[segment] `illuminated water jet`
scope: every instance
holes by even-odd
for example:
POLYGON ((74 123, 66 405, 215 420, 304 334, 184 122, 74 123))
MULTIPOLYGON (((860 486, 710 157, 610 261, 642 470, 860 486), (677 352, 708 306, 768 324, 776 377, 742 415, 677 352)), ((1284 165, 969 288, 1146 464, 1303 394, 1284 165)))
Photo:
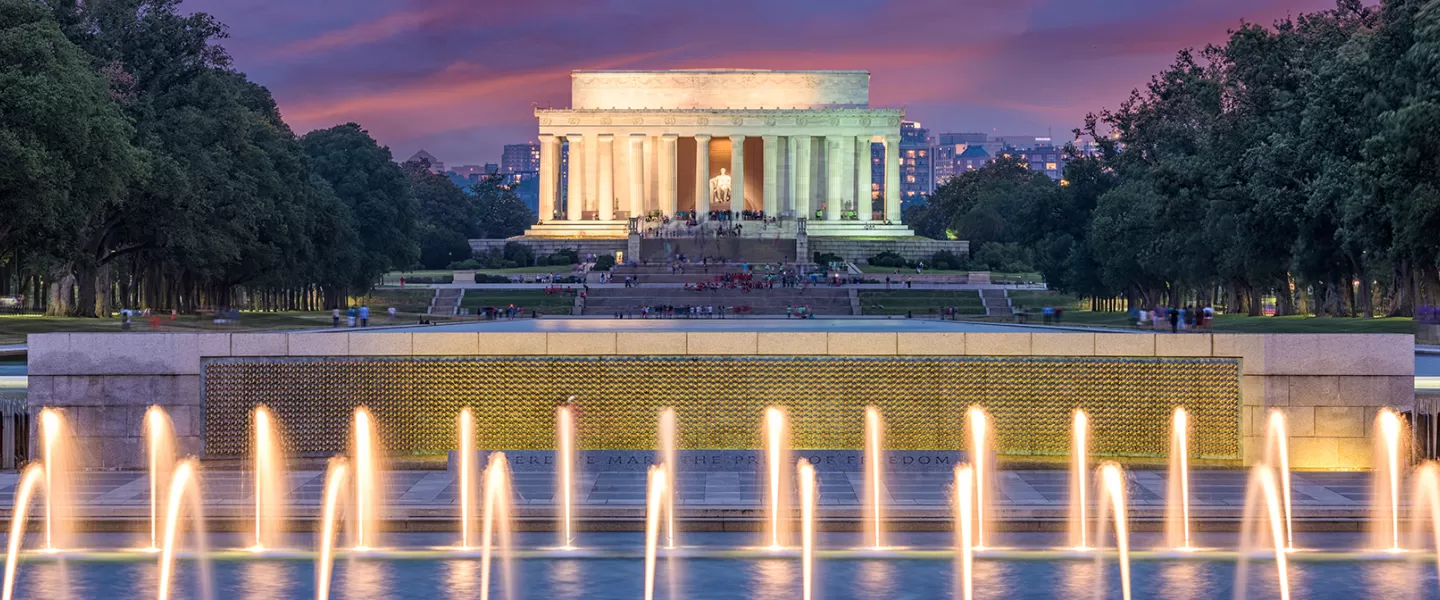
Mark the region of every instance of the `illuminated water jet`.
POLYGON ((12 507, 3 584, 3 595, 0 595, 0 600, 12 600, 13 590, 20 549, 24 536, 34 492, 44 479, 45 474, 43 464, 38 461, 27 466, 21 473, 12 507))
POLYGON ((505 571, 504 584, 507 598, 513 597, 512 557, 511 506, 511 497, 509 465, 504 452, 492 452, 484 473, 484 504, 481 546, 481 600, 489 600, 492 558, 496 547, 500 548, 505 571))
POLYGON ((956 551, 960 565, 957 583, 960 588, 956 595, 963 600, 971 600, 973 596, 973 581, 974 525, 977 519, 974 509, 974 491, 975 471, 970 465, 958 465, 954 471, 954 491, 956 534, 956 551))
POLYGON ((344 457, 332 457, 327 464, 324 487, 324 500, 322 514, 322 526, 316 568, 317 578, 316 582, 317 600, 328 600, 332 574, 336 530, 338 525, 339 505, 343 497, 342 491, 347 477, 347 466, 344 457))
MULTIPOLYGON (((1104 543, 1104 527, 1108 514, 1113 512, 1113 521, 1120 572, 1123 600, 1130 600, 1131 594, 1129 540, 1126 478, 1122 469, 1117 463, 1107 462, 1099 467, 1097 484, 1099 488, 1098 498, 1096 547, 1103 551, 1104 543)), ((1104 552, 1096 552, 1096 563, 1102 560, 1104 552)))
POLYGON ((1436 573, 1440 576, 1440 465, 1432 461, 1423 464, 1418 468, 1413 479, 1411 500, 1412 548, 1423 548, 1423 528, 1428 518, 1436 564, 1436 573))
POLYGON ((161 488, 169 479, 174 466, 175 456, 173 424, 165 410, 157 405, 151 405, 145 413, 144 424, 148 470, 150 521, 150 540, 147 551, 159 551, 158 539, 160 523, 163 519, 161 512, 161 488))
POLYGON ((1285 413, 1278 409, 1273 409, 1268 413, 1264 443, 1264 462, 1275 470, 1279 485, 1284 524, 1284 548, 1288 551, 1294 551, 1292 519, 1292 502, 1288 447, 1288 434, 1285 413))
MULTIPOLYGON (((573 514, 575 478, 574 468, 575 458, 575 431, 573 409, 568 405, 562 405, 557 410, 557 443, 558 463, 557 476, 561 499, 561 547, 571 548, 573 543, 573 514)), ((574 396, 569 399, 573 404, 574 396)))
POLYGON ((814 584, 815 514, 818 496, 816 477, 814 466, 806 459, 802 458, 797 461, 797 475, 801 508, 801 549, 802 571, 802 600, 812 600, 814 584))
POLYGON ((267 548, 281 547, 284 534, 286 506, 285 499, 289 484, 285 458, 279 429, 268 407, 262 405, 255 408, 253 415, 255 434, 252 458, 252 466, 255 490, 255 543, 251 550, 262 551, 267 548))
POLYGON ((367 408, 356 408, 354 415, 354 456, 353 461, 355 472, 355 549, 362 551, 377 547, 377 534, 380 517, 379 513, 384 488, 378 483, 379 473, 379 443, 374 429, 373 418, 367 408))
POLYGON ((671 485, 666 486, 665 503, 665 523, 666 547, 673 549, 675 545, 676 498, 678 491, 678 469, 677 438, 678 434, 676 414, 673 408, 665 408, 660 412, 658 427, 659 450, 660 456, 659 464, 665 466, 671 485))
POLYGON ((869 512, 867 524, 873 549, 878 550, 884 548, 883 539, 883 506, 882 502, 883 488, 883 423, 878 408, 871 406, 865 410, 865 430, 866 492, 867 499, 866 507, 869 512))
POLYGON ((973 475, 974 548, 985 548, 988 543, 986 526, 990 519, 991 501, 991 487, 989 483, 995 480, 996 466, 994 462, 994 437, 989 417, 982 407, 972 406, 967 411, 967 422, 969 426, 969 460, 973 475))
POLYGON ((1290 596, 1288 576, 1288 550, 1285 540, 1284 512, 1281 505, 1283 500, 1275 469, 1260 463, 1251 469, 1247 490, 1242 525, 1238 562, 1236 570, 1235 600, 1243 600, 1245 596, 1249 557, 1259 545, 1256 532, 1252 529, 1257 519, 1256 511, 1264 509, 1263 515, 1268 524, 1269 545, 1273 553, 1277 571, 1279 596, 1281 600, 1288 600, 1290 596))
POLYGON ((1190 496, 1188 455, 1189 451, 1189 425, 1188 414, 1183 407, 1177 407, 1173 413, 1167 489, 1166 524, 1167 542, 1169 547, 1183 551, 1193 550, 1190 533, 1190 496))
POLYGON ((1375 547, 1395 552, 1401 551, 1399 518, 1400 514, 1399 500, 1402 476, 1401 453, 1401 438, 1404 428, 1401 417, 1391 409, 1381 409, 1377 415, 1375 424, 1376 442, 1374 477, 1373 512, 1376 516, 1376 534, 1375 547))
POLYGON ((768 511, 770 549, 778 549, 782 547, 782 534, 786 517, 782 508, 784 491, 783 465, 787 451, 786 418, 780 408, 770 407, 765 412, 766 463, 768 475, 768 511))
POLYGON ((206 545, 205 521, 198 477, 198 462, 192 458, 178 463, 173 471, 168 491, 165 515, 165 525, 159 561, 159 579, 157 585, 157 600, 167 600, 170 595, 170 588, 174 570, 179 524, 182 519, 182 509, 188 500, 191 519, 202 573, 201 579, 204 598, 209 598, 214 595, 209 574, 209 555, 206 545))
POLYGON ((52 408, 45 408, 40 413, 44 474, 44 523, 45 533, 43 550, 47 552, 58 552, 64 540, 71 511, 71 487, 68 483, 71 456, 68 431, 63 414, 52 408))
POLYGON ((666 468, 662 465, 654 465, 649 468, 647 479, 647 491, 644 569, 644 600, 654 600, 655 571, 660 524, 659 519, 664 507, 664 497, 667 487, 666 468))
POLYGON ((1089 431, 1088 418, 1084 411, 1077 409, 1073 414, 1072 422, 1070 494, 1070 546, 1076 549, 1084 550, 1089 548, 1090 544, 1088 529, 1089 449, 1088 435, 1089 431))
POLYGON ((460 521, 461 530, 460 549, 472 549, 472 534, 474 514, 474 482, 472 478, 475 458, 473 413, 469 407, 461 408, 457 421, 457 426, 459 441, 459 467, 458 480, 461 512, 460 521))

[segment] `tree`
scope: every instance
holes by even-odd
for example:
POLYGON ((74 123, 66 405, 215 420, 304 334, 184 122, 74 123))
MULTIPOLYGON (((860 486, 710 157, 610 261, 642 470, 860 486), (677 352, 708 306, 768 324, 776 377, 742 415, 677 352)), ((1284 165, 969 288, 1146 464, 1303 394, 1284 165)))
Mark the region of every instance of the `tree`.
MULTIPOLYGON (((116 202, 129 182, 139 175, 143 167, 142 155, 129 143, 134 131, 110 96, 106 80, 91 69, 89 57, 63 36, 59 26, 40 5, 24 0, 0 0, 0 215, 0 254, 19 245, 46 253, 58 283, 54 296, 68 298, 68 263, 79 240, 78 232, 89 216, 116 202)), ((69 302, 59 302, 52 312, 67 311, 69 302)))
POLYGON ((392 159, 389 149, 380 145, 358 124, 349 123, 322 130, 312 131, 300 139, 314 172, 326 181, 354 218, 359 245, 357 254, 358 267, 348 284, 353 291, 366 291, 384 272, 410 267, 419 259, 419 250, 415 240, 416 203, 406 174, 392 159))
POLYGON ((471 189, 478 200, 479 220, 479 237, 490 239, 505 238, 520 235, 532 224, 536 222, 536 216, 513 191, 501 184, 502 176, 489 176, 472 185, 471 189))
POLYGON ((433 173, 427 160, 409 161, 402 165, 417 203, 417 228, 420 251, 420 263, 424 268, 441 269, 454 262, 462 261, 472 257, 468 240, 479 235, 480 206, 478 199, 462 190, 447 176, 433 173))

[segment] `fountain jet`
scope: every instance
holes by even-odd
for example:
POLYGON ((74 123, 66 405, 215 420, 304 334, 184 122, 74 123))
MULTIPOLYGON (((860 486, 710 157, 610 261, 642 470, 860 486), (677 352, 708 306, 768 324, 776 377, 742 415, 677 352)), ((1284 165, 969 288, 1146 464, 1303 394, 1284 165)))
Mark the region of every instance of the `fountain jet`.
POLYGON ((667 470, 671 485, 666 486, 665 503, 665 520, 666 547, 672 550, 675 546, 675 514, 678 480, 677 438, 678 434, 676 414, 673 408, 667 407, 660 412, 658 427, 660 454, 659 461, 667 470))
POLYGON ((777 549, 782 547, 781 541, 786 519, 782 506, 785 493, 784 488, 783 465, 787 453, 786 416, 780 408, 770 406, 765 413, 765 433, 767 457, 770 548, 777 549))
POLYGON ((203 597, 208 598, 214 597, 209 572, 209 559, 206 543, 205 521, 197 471, 198 463, 193 457, 178 463, 173 472, 169 486, 165 516, 165 526, 160 555, 157 600, 168 600, 174 568, 179 525, 182 518, 181 510, 188 501, 197 548, 196 555, 200 562, 203 597))
POLYGON ((324 487, 324 501, 322 513, 322 528, 317 556, 316 575, 316 600, 328 600, 333 566, 335 539, 342 493, 347 474, 347 465, 344 457, 333 457, 328 461, 324 487))
MULTIPOLYGON (((561 548, 573 548, 573 497, 575 486, 574 478, 575 448, 575 430, 573 410, 570 405, 562 405, 557 410, 557 446, 558 454, 557 485, 560 491, 562 524, 561 531, 561 548)), ((573 403, 573 396, 568 400, 573 403)))
POLYGON ((1423 528, 1428 517, 1435 552, 1437 575, 1440 575, 1440 465, 1432 461, 1422 465, 1417 469, 1413 482, 1411 502, 1412 548, 1423 548, 1423 528))
POLYGON ((500 548, 505 571, 504 582, 506 599, 513 597, 511 569, 511 496, 509 468, 507 459, 503 451, 490 454, 489 461, 484 473, 484 512, 482 525, 481 600, 489 600, 492 556, 496 547, 500 548))
POLYGON ((1072 424, 1070 502, 1070 545, 1074 548, 1082 550, 1088 549, 1090 542, 1088 534, 1088 504, 1087 491, 1089 487, 1088 475, 1089 471, 1088 417, 1083 410, 1077 409, 1073 414, 1072 424))
POLYGON ((1287 551, 1294 551, 1291 510, 1292 502, 1288 449, 1288 435, 1285 414, 1281 409, 1273 409, 1268 413, 1264 446, 1264 463, 1275 469, 1279 483, 1284 522, 1284 546, 1287 551))
POLYGON ((474 445, 474 420, 472 411, 468 406, 461 409, 457 418, 459 463, 458 468, 461 514, 460 520, 461 530, 460 548, 468 550, 472 547, 472 536, 474 516, 474 482, 472 477, 476 455, 474 445))
POLYGON ((1401 453, 1401 441, 1404 425, 1400 416, 1391 409, 1381 409, 1376 418, 1376 444, 1374 472, 1372 513, 1376 515, 1375 548, 1382 548, 1392 552, 1403 551, 1400 542, 1399 507, 1402 474, 1401 453))
POLYGON ((13 596, 13 588, 18 562, 18 557, 28 521, 28 515, 34 492, 44 479, 45 473, 43 463, 33 462, 25 468, 20 477, 12 506, 12 519, 10 525, 3 583, 3 596, 0 600, 11 600, 13 596))
POLYGON ((1188 438, 1189 432, 1188 412, 1182 407, 1176 407, 1173 417, 1167 489, 1166 526, 1167 540, 1169 547, 1183 551, 1193 550, 1190 533, 1190 504, 1188 454, 1189 450, 1188 438))
POLYGON ((818 494, 815 469, 807 459, 802 458, 797 461, 797 474, 801 507, 801 546, 802 568, 802 594, 803 600, 813 599, 814 578, 815 514, 818 494))
POLYGON ((883 456, 883 422, 878 408, 869 405, 865 412, 865 447, 867 508, 869 512, 868 527, 873 549, 878 550, 883 549, 883 472, 882 468, 883 456))
POLYGON ((163 516, 160 511, 161 505, 161 486, 169 479, 175 463, 175 450, 173 424, 165 410, 157 405, 151 405, 145 413, 144 422, 150 497, 150 541, 147 551, 158 551, 158 533, 163 516))
POLYGON ((384 488, 379 481, 379 456, 380 448, 371 413, 365 407, 356 408, 354 415, 354 457, 352 461, 355 469, 355 509, 356 517, 355 550, 364 551, 377 546, 377 534, 380 517, 379 513, 383 500, 384 488))
POLYGON ((255 543, 252 549, 258 551, 281 546, 281 540, 284 533, 286 502, 285 497, 288 491, 288 480, 285 456, 278 427, 269 409, 263 405, 255 408, 253 415, 255 433, 252 463, 255 491, 255 543))
POLYGON ((956 534, 956 550, 959 561, 959 575, 956 580, 959 587, 956 596, 964 600, 973 600, 973 579, 974 525, 977 519, 974 509, 974 491, 975 471, 970 465, 958 465, 954 471, 954 491, 956 534))
MULTIPOLYGON (((1131 600, 1131 589, 1126 478, 1121 466, 1112 462, 1106 462, 1098 468, 1098 496, 1096 549, 1104 550, 1104 524, 1112 511, 1120 573, 1123 600, 1131 600)), ((1096 552, 1096 563, 1102 560, 1104 552, 1096 552)))
POLYGON ((43 549, 47 552, 56 552, 68 545, 73 511, 72 460, 73 456, 72 441, 67 423, 62 413, 52 408, 46 408, 41 411, 40 416, 44 470, 45 543, 43 549))
POLYGON ((666 467, 662 465, 652 465, 648 472, 645 547, 644 600, 654 600, 655 571, 660 524, 659 519, 664 507, 664 501, 667 485, 666 467))
POLYGON ((1268 524, 1268 535, 1277 570, 1279 596, 1280 600, 1288 600, 1290 596, 1288 579, 1287 554, 1290 549, 1286 546, 1283 501, 1275 470, 1267 465, 1258 463, 1251 470, 1245 501, 1238 563, 1236 569, 1235 600, 1245 600, 1249 557, 1259 545, 1257 538, 1258 534, 1254 529, 1258 510, 1264 510, 1264 517, 1268 524))
POLYGON ((990 520, 990 482, 995 480, 994 445, 994 438, 989 416, 981 406, 971 406, 967 412, 967 422, 969 426, 969 459, 973 475, 974 548, 980 549, 987 547, 986 525, 990 520))

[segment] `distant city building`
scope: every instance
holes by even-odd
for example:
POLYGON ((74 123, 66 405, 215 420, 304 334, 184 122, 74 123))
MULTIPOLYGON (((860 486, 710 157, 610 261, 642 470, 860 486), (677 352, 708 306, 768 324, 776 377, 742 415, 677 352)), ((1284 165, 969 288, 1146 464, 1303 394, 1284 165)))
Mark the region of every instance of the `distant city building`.
POLYGON ((501 168, 500 165, 493 163, 486 163, 483 167, 483 171, 485 175, 494 175, 500 173, 501 168))
POLYGON ((1004 147, 1015 150, 1027 150, 1033 148, 1053 145, 1050 137, 1013 135, 1008 136, 996 136, 994 139, 1002 144, 1004 147))
POLYGON ((479 165, 461 165, 450 170, 449 172, 467 181, 473 181, 486 174, 485 166, 479 165))
MULTIPOLYGON (((923 199, 934 191, 936 183, 935 156, 934 140, 928 134, 928 130, 922 127, 920 122, 902 121, 899 153, 900 169, 900 198, 903 204, 923 199)), ((884 145, 872 143, 872 195, 883 198, 884 190, 883 164, 884 145)))
POLYGON ((530 143, 505 145, 499 167, 501 172, 508 175, 519 173, 534 173, 540 170, 540 147, 537 142, 530 143))
POLYGON ((953 163, 956 174, 972 171, 981 168, 986 164, 993 160, 993 156, 981 145, 974 145, 966 148, 960 155, 956 156, 953 163))
POLYGON ((447 173, 443 162, 427 151, 422 149, 417 152, 409 158, 406 162, 425 160, 429 163, 432 173, 441 174, 447 173))
POLYGON ((1039 146, 1026 149, 1013 149, 1006 151, 1003 155, 1009 157, 1015 157, 1026 163, 1030 170, 1043 173, 1053 180, 1058 180, 1062 178, 1064 166, 1066 159, 1063 149, 1052 146, 1039 146))
POLYGON ((1005 148, 1004 142, 997 139, 990 139, 986 133, 946 133, 939 136, 934 156, 935 185, 942 185, 952 178, 966 171, 978 168, 998 154, 1005 148), (984 160, 980 160, 978 156, 985 156, 984 160))

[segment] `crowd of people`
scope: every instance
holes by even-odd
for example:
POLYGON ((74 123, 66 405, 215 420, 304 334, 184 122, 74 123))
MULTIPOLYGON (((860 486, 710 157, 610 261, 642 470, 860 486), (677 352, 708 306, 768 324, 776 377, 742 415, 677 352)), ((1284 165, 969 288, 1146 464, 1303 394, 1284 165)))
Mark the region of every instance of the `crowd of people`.
POLYGON ((1127 312, 1129 319, 1137 328, 1161 331, 1168 325, 1172 333, 1183 331, 1209 332, 1216 312, 1211 305, 1198 306, 1193 305, 1165 307, 1157 305, 1148 310, 1132 307, 1127 312))

